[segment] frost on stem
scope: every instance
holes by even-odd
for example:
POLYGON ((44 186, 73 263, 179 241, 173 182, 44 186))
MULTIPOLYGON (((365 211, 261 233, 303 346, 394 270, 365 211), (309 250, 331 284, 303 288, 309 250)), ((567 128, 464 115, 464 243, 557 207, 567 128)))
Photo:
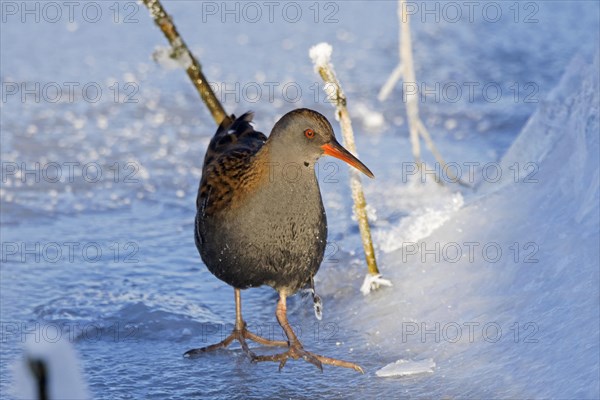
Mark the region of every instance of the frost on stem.
POLYGON ((314 312, 315 312, 315 316, 318 320, 322 320, 323 304, 321 297, 317 294, 314 288, 314 282, 313 282, 311 287, 303 289, 302 294, 305 295, 310 296, 312 297, 314 312))
POLYGON ((326 42, 322 42, 312 47, 309 51, 309 55, 313 62, 315 68, 315 72, 319 73, 320 68, 326 68, 330 62, 332 51, 332 46, 326 42))
POLYGON ((361 286, 360 290, 363 295, 368 295, 372 291, 376 290, 382 286, 392 287, 392 282, 388 280, 383 278, 380 274, 372 275, 374 274, 367 274, 361 286))
MULTIPOLYGON (((346 97, 337 78, 331 62, 332 46, 327 43, 321 43, 312 47, 309 51, 309 55, 314 64, 315 70, 322 78, 325 83, 325 88, 335 88, 334 92, 326 90, 336 110, 336 118, 340 122, 344 144, 349 151, 357 156, 357 154, 351 121, 346 105, 346 97)), ((350 169, 350 183, 354 205, 354 212, 359 225, 366 260, 370 274, 379 276, 379 271, 376 263, 375 254, 370 231, 366 208, 366 202, 358 170, 350 169)))
POLYGON ((315 315, 315 316, 318 320, 322 320, 322 316, 323 306, 321 298, 315 293, 314 292, 313 299, 313 304, 315 315))
POLYGON ((189 77, 218 126, 223 121, 230 118, 226 113, 222 105, 215 95, 203 73, 200 63, 191 52, 179 34, 172 19, 165 10, 159 0, 142 0, 143 4, 147 7, 156 24, 161 30, 171 45, 171 51, 159 50, 154 53, 154 58, 162 64, 175 65, 168 59, 172 59, 177 64, 185 68, 189 77))
POLYGON ((159 47, 154 51, 153 56, 154 61, 156 62, 166 69, 170 69, 183 68, 185 71, 193 66, 193 61, 180 38, 178 38, 173 41, 172 47, 159 47))

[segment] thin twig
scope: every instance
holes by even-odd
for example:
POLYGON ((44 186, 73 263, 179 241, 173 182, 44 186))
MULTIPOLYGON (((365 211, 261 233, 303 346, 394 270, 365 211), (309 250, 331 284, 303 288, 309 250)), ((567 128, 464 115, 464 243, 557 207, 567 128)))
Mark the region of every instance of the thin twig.
MULTIPOLYGON (((423 139, 427 147, 434 156, 437 161, 453 181, 467 187, 472 187, 448 170, 447 164, 441 155, 420 117, 418 104, 419 96, 418 89, 414 91, 405 91, 406 105, 406 110, 412 147, 412 152, 418 169, 422 170, 424 166, 421 157, 420 137, 423 139)), ((406 11, 406 0, 398 0, 398 16, 400 28, 399 33, 399 51, 400 59, 399 63, 381 89, 378 97, 380 101, 385 101, 391 92, 393 85, 402 77, 405 83, 416 83, 416 79, 414 70, 412 45, 409 14, 406 11)), ((436 182, 441 183, 443 182, 436 172, 436 182)))
POLYGON ((159 0, 142 0, 145 6, 149 9, 151 17, 167 38, 172 48, 172 53, 175 58, 187 60, 186 71, 191 80, 211 114, 217 125, 229 118, 222 105, 215 95, 203 73, 199 62, 191 52, 179 34, 172 20, 163 7, 159 0))
POLYGON ((452 182, 457 183, 463 186, 468 187, 472 186, 462 180, 447 168, 447 164, 434 144, 428 131, 425 126, 420 119, 417 122, 418 131, 423 138, 427 147, 432 153, 444 171, 446 175, 450 178, 452 182))
POLYGON ((378 96, 378 100, 382 102, 386 100, 391 93, 397 82, 402 78, 403 72, 403 68, 402 64, 398 64, 388 79, 384 84, 380 90, 378 96))
MULTIPOLYGON (((402 67, 404 82, 416 82, 413 64, 412 53, 412 45, 410 28, 408 14, 403 19, 402 5, 405 0, 399 0, 398 17, 400 21, 401 32, 400 37, 400 61, 399 63, 402 67)), ((417 121, 420 119, 418 105, 418 93, 416 90, 411 93, 405 93, 406 99, 406 109, 412 146, 412 152, 418 167, 421 168, 421 160, 419 134, 417 125, 417 121)))

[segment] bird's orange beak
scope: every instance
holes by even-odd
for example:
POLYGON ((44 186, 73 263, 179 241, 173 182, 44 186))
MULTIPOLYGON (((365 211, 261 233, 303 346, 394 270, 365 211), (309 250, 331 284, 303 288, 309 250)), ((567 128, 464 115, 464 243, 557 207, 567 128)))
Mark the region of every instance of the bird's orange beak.
POLYGON ((339 159, 347 163, 362 172, 370 178, 374 178, 373 173, 359 160, 343 147, 334 139, 329 143, 327 143, 321 146, 325 154, 339 159))

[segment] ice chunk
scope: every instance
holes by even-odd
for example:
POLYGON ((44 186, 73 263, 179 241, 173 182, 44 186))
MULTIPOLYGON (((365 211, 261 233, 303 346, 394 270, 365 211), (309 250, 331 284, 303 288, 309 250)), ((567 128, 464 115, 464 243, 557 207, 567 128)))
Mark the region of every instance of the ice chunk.
POLYGON ((389 377, 408 376, 428 373, 432 373, 436 365, 433 359, 428 359, 416 361, 399 359, 398 361, 391 363, 376 371, 376 375, 380 377, 389 377))

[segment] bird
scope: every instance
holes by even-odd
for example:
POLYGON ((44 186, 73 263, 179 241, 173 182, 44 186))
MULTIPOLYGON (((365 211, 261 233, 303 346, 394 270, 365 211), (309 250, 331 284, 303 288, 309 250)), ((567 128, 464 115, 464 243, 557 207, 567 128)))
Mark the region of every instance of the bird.
POLYGON ((248 112, 237 118, 233 114, 221 123, 207 148, 196 203, 195 244, 205 265, 212 274, 234 288, 236 320, 232 334, 217 344, 187 351, 184 356, 192 359, 212 350, 226 347, 235 340, 240 342, 242 349, 252 362, 272 361, 279 362, 280 371, 289 359, 304 359, 323 371, 323 364, 348 368, 364 372, 358 364, 311 353, 305 349, 287 320, 287 298, 306 287, 314 293, 314 278, 323 259, 327 236, 327 220, 315 170, 316 162, 324 155, 333 156, 347 163, 373 179, 373 172, 336 141, 333 128, 325 116, 311 109, 301 108, 286 113, 274 125, 268 138, 262 133, 255 130, 252 124, 254 113, 248 112), (249 331, 242 316, 241 301, 241 290, 265 285, 272 287, 279 295, 275 315, 286 336, 288 341, 268 340, 249 331), (257 355, 249 349, 246 339, 268 346, 288 347, 286 352, 272 355, 257 355))

